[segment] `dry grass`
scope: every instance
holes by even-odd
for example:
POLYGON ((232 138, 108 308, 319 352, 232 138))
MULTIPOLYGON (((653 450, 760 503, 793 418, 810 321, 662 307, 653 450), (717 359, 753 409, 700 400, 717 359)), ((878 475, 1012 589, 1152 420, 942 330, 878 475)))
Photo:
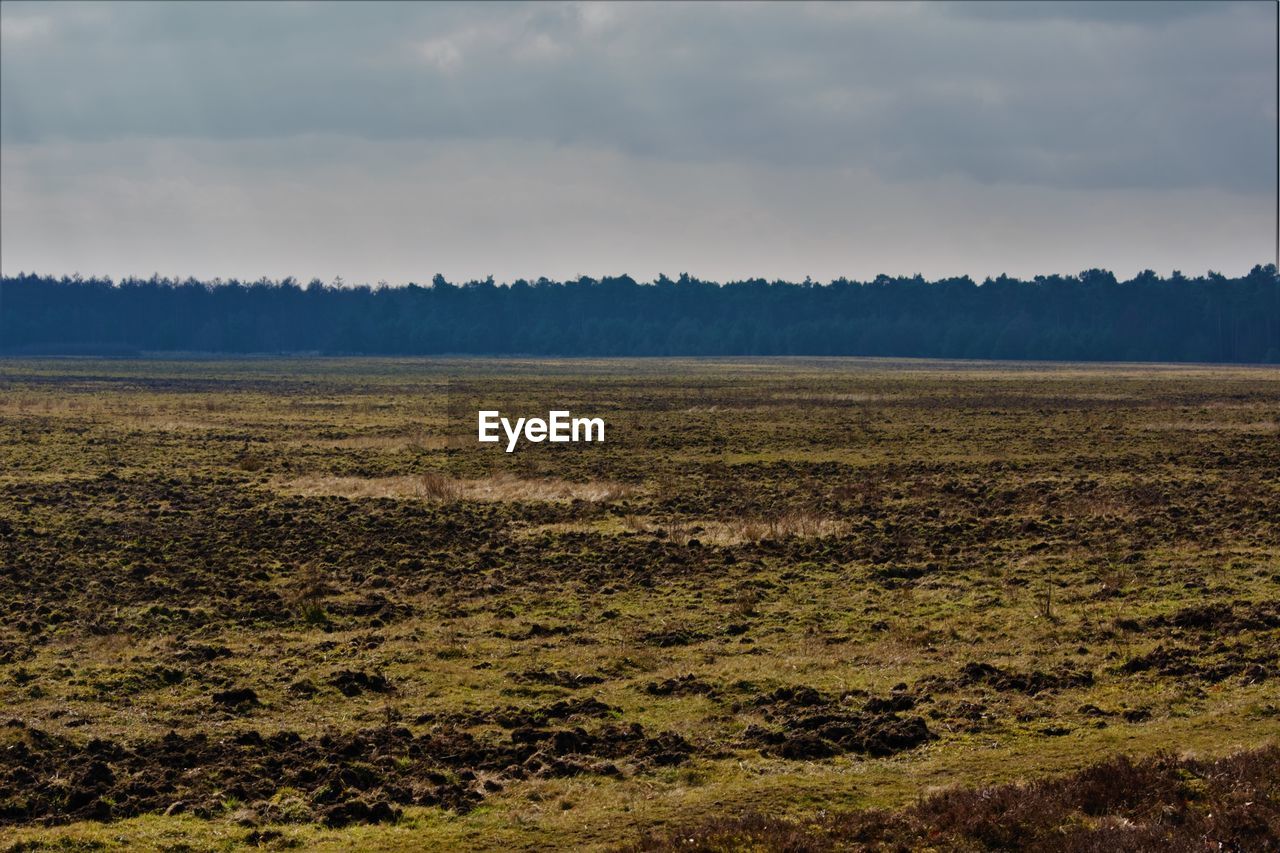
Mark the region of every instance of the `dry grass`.
POLYGON ((429 472, 419 477, 418 490, 420 496, 426 499, 446 502, 460 499, 462 492, 457 481, 437 472, 429 472))
POLYGON ((777 401, 794 402, 817 404, 835 402, 868 402, 879 401, 897 398, 905 398, 906 395, 899 395, 864 393, 808 393, 787 392, 770 394, 769 399, 777 401))
MULTIPOLYGON (((61 363, 0 399, 0 447, 0 562, 16 569, 0 575, 0 705, 31 729, 1 728, 14 743, 38 727, 68 759, 48 766, 11 752, 7 802, 28 812, 34 788, 111 797, 77 781, 107 743, 119 745, 123 763, 106 757, 121 791, 171 778, 152 761, 144 777, 126 765, 171 730, 217 744, 245 732, 353 739, 374 731, 378 746, 316 770, 374 772, 375 787, 328 792, 404 808, 401 821, 331 829, 308 823, 276 824, 279 801, 310 822, 312 791, 238 795, 237 809, 220 809, 210 779, 227 791, 287 753, 232 744, 244 768, 210 754, 179 767, 173 800, 112 799, 112 822, 46 826, 43 817, 10 821, 0 833, 6 846, 224 849, 241 843, 302 849, 609 849, 646 830, 724 849, 750 835, 714 822, 752 809, 795 824, 741 845, 852 848, 861 817, 826 824, 817 814, 880 807, 891 815, 867 846, 977 849, 969 818, 995 832, 1011 826, 1050 846, 1058 831, 1128 820, 1168 847, 1160 807, 1079 812, 1069 791, 1006 790, 989 813, 970 797, 905 812, 938 788, 1027 783, 1103 761, 1121 749, 1140 757, 1169 744, 1218 756, 1275 737, 1277 632, 1274 626, 1278 436, 1227 431, 1161 432, 1150 423, 1275 421, 1280 372, 1240 371, 1173 381, 1157 371, 1079 371, 1080 380, 983 367, 960 372, 780 362, 774 378, 748 381, 739 365, 630 362, 616 368, 479 362, 473 367, 318 360, 217 365, 228 384, 182 385, 212 370, 204 364, 61 363), (484 799, 469 813, 412 803, 420 789, 394 780, 454 754, 451 740, 414 754, 382 744, 402 725, 417 739, 456 729, 475 735, 474 748, 505 747, 513 732, 497 721, 591 699, 606 708, 536 726, 547 731, 643 726, 647 737, 673 731, 694 746, 689 761, 667 767, 620 761, 620 776, 496 774, 482 756, 451 764, 484 799), (542 444, 508 457, 409 449, 448 430, 446 374, 452 371, 510 394, 511 410, 534 410, 548 397, 607 400, 619 423, 653 428, 631 440, 567 452, 542 444), (832 700, 811 713, 850 717, 868 701, 908 693, 937 740, 899 755, 787 759, 743 738, 750 725, 796 740, 793 709, 766 702, 778 687, 811 687, 832 700), (395 692, 348 695, 331 681, 341 671, 385 675, 395 692), (573 497, 610 497, 610 481, 639 484, 624 502, 571 504, 573 497), (213 693, 245 688, 261 700, 245 710, 213 701, 213 693), (1095 681, 1024 692, 1068 669, 1095 681), (1024 799, 1043 822, 1027 822, 1000 804, 1024 799), (995 666, 999 675, 972 682, 968 664, 995 666), (295 494, 389 497, 343 502, 295 494), (1132 404, 1101 399, 1114 391, 1132 391, 1132 404), (151 813, 182 798, 185 814, 151 813), (136 430, 150 416, 173 431, 136 430), (220 436, 180 426, 207 420, 220 436), (1130 673, 1122 667, 1140 657, 1153 667, 1130 673), (681 414, 694 401, 719 414, 681 414)), ((1153 788, 1157 778, 1106 765, 1130 790, 1153 788)), ((1096 849, 1134 849, 1137 838, 1110 833, 1096 849)), ((1241 787, 1243 818, 1255 812, 1254 792, 1241 787)))
POLYGON ((373 498, 420 499, 445 502, 461 500, 503 502, 524 502, 535 501, 552 502, 581 500, 591 502, 608 502, 632 495, 637 491, 634 487, 609 481, 595 480, 581 483, 552 479, 522 479, 508 473, 477 479, 456 480, 435 472, 429 474, 371 478, 313 475, 277 482, 276 487, 282 492, 307 496, 337 496, 355 499, 373 498))
MULTIPOLYGON (((792 538, 817 538, 841 535, 849 530, 848 522, 837 519, 825 518, 810 514, 793 512, 771 517, 756 517, 730 520, 688 519, 665 520, 631 514, 622 517, 621 526, 623 533, 656 534, 677 542, 684 542, 694 538, 706 545, 722 546, 792 538)), ((540 525, 528 528, 528 533, 557 532, 602 533, 617 532, 617 528, 607 523, 567 523, 540 525)))
POLYGON ((1147 424, 1144 428, 1149 430, 1164 431, 1221 432, 1251 434, 1280 434, 1280 421, 1269 420, 1246 422, 1216 421, 1188 421, 1162 422, 1147 424))
POLYGON ((792 538, 818 538, 841 535, 848 530, 848 522, 801 512, 788 512, 768 517, 754 517, 724 521, 712 521, 700 523, 701 531, 694 534, 699 540, 709 544, 722 545, 735 544, 792 538))
POLYGON ((362 450, 395 451, 410 449, 427 450, 443 450, 449 445, 446 437, 437 435, 414 435, 361 435, 332 439, 307 438, 291 441, 290 446, 322 448, 344 450, 362 450))

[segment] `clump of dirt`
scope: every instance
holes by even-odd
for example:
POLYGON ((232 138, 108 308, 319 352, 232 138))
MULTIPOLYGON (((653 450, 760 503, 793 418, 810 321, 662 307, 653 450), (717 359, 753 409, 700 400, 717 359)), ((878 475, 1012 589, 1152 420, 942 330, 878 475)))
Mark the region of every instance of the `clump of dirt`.
MULTIPOLYGON (((396 819, 401 805, 429 805, 465 812, 481 801, 487 792, 502 788, 499 778, 554 777, 588 774, 621 775, 621 761, 634 769, 683 763, 693 751, 691 744, 672 732, 649 735, 639 723, 605 725, 595 730, 520 725, 506 737, 481 738, 448 726, 415 736, 407 727, 387 727, 306 738, 289 730, 265 736, 249 729, 216 740, 203 733, 184 735, 173 732, 159 739, 125 743, 96 739, 83 744, 17 723, 0 733, 0 824, 57 823, 80 819, 110 820, 152 812, 187 811, 204 818, 217 814, 231 797, 268 820, 281 819, 276 795, 286 789, 300 794, 289 819, 340 825, 396 819)), ((566 708, 530 718, 546 722, 566 708)))
POLYGON ((616 718, 621 716, 622 709, 604 703, 593 697, 560 700, 540 708, 529 709, 514 706, 468 712, 439 714, 428 712, 417 717, 415 721, 418 725, 431 724, 442 724, 460 727, 471 727, 490 724, 509 729, 532 726, 543 726, 552 721, 584 719, 616 718))
POLYGON ((1267 630, 1280 627, 1280 601, 1233 604, 1218 602, 1187 607, 1167 616, 1152 617, 1139 623, 1137 628, 1172 628, 1200 632, 1211 632, 1217 636, 1240 633, 1247 630, 1267 630))
POLYGON ((30 644, 0 640, 0 665, 5 665, 24 662, 35 657, 36 653, 30 644))
POLYGON ((743 734, 742 743, 760 747, 763 753, 789 759, 814 759, 849 753, 885 756, 913 749, 936 737, 921 716, 900 716, 896 709, 906 710, 914 707, 915 698, 907 695, 884 699, 872 698, 857 709, 851 701, 858 694, 848 693, 841 696, 830 696, 808 686, 781 687, 771 693, 758 696, 752 704, 763 713, 770 726, 750 725, 743 734))
POLYGON ((640 637, 640 641, 645 644, 665 648, 688 645, 708 639, 708 635, 700 631, 689 629, 673 629, 648 632, 640 637))
POLYGON ((658 696, 672 696, 705 695, 711 697, 718 695, 718 691, 711 685, 692 674, 687 674, 667 679, 660 682, 649 682, 644 689, 647 694, 658 696))
POLYGON ((989 730, 995 722, 996 714, 984 703, 961 700, 942 699, 929 710, 928 715, 931 719, 941 722, 948 730, 973 733, 989 730))
POLYGON ((326 610, 333 615, 359 618, 374 626, 378 623, 387 624, 409 618, 415 614, 415 608, 407 603, 390 601, 384 594, 376 593, 369 596, 350 601, 338 601, 326 603, 326 610))
POLYGON ((225 646, 187 642, 174 652, 174 658, 182 662, 200 664, 232 656, 232 651, 225 646))
POLYGON ((603 683, 606 679, 597 675, 575 673, 565 670, 528 670, 521 673, 508 673, 509 677, 516 682, 523 683, 543 684, 571 689, 577 689, 603 683))
MULTIPOLYGON (((666 731, 649 738, 640 723, 625 725, 608 725, 591 734, 582 728, 552 730, 534 727, 520 727, 511 733, 511 741, 539 747, 534 754, 524 759, 524 770, 537 775, 566 776, 590 772, 608 775, 620 775, 617 765, 599 762, 599 758, 618 760, 626 758, 649 766, 668 766, 683 763, 693 751, 692 746, 678 734, 666 731)), ((519 779, 521 772, 515 771, 511 774, 519 779)))
POLYGON ((213 693, 211 698, 214 704, 221 706, 230 710, 242 712, 262 705, 255 691, 249 688, 233 688, 213 693))
POLYGON ((1167 648, 1161 645, 1149 653, 1131 658, 1120 667, 1121 671, 1127 674, 1131 674, 1153 670, 1164 676, 1184 676, 1195 672, 1194 662, 1195 652, 1189 648, 1175 647, 1167 648))
POLYGON ((1257 683, 1266 680, 1274 674, 1275 656, 1265 648, 1252 648, 1232 647, 1220 642, 1210 647, 1204 656, 1191 648, 1160 645, 1148 653, 1131 658, 1118 668, 1125 674, 1150 672, 1167 677, 1197 677, 1212 683, 1217 683, 1239 674, 1246 683, 1257 683))
POLYGON ((985 684, 999 691, 1021 692, 1032 695, 1045 691, 1090 686, 1094 683, 1094 674, 1088 671, 1072 669, 1064 665, 1055 672, 1045 672, 1038 670, 1027 672, 1016 672, 982 662, 970 662, 964 666, 958 683, 964 685, 985 684))
POLYGON ((569 719, 578 717, 591 718, 617 717, 621 715, 622 710, 593 698, 560 700, 542 708, 533 710, 511 709, 490 712, 487 718, 506 728, 515 728, 523 726, 541 726, 551 721, 569 719))
POLYGON ((548 626, 540 623, 532 623, 520 632, 511 633, 504 635, 508 639, 520 641, 533 639, 566 636, 573 634, 576 629, 567 625, 548 626))
POLYGON ((345 696, 352 697, 359 695, 365 692, 384 693, 392 692, 393 688, 389 681, 383 675, 376 673, 367 673, 362 671, 342 670, 332 675, 327 682, 345 696))

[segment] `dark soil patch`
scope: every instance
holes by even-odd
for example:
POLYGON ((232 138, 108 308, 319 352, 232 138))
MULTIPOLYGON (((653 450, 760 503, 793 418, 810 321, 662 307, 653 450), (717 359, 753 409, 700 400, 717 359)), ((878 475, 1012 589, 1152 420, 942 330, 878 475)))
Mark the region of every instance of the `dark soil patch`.
POLYGON ((1122 673, 1131 674, 1151 672, 1164 677, 1197 677, 1213 684, 1239 674, 1248 684, 1267 680, 1275 674, 1275 656, 1265 647, 1230 647, 1220 642, 1201 653, 1188 647, 1160 645, 1150 652, 1131 658, 1118 668, 1122 673))
POLYGON ((690 645, 708 639, 709 634, 691 629, 674 629, 649 632, 640 637, 640 641, 645 644, 664 648, 690 645))
POLYGON ((591 697, 560 700, 542 707, 532 709, 509 706, 502 708, 461 713, 427 713, 418 716, 415 721, 418 725, 439 724, 461 727, 471 727, 483 725, 496 725, 509 729, 532 726, 544 726, 551 722, 584 719, 616 718, 621 716, 622 710, 591 697))
MULTIPOLYGON (((107 820, 175 809, 206 817, 216 814, 226 798, 234 798, 269 817, 275 792, 290 787, 305 794, 305 818, 334 825, 395 819, 400 805, 429 805, 464 811, 474 807, 493 786, 477 782, 477 773, 510 778, 622 773, 620 761, 633 769, 682 763, 693 751, 690 744, 669 731, 651 736, 638 724, 626 725, 606 725, 594 730, 522 725, 505 737, 480 738, 447 726, 417 736, 406 727, 388 727, 307 738, 289 731, 266 736, 247 730, 221 738, 171 733, 158 739, 129 744, 95 739, 84 744, 19 725, 4 730, 0 762, 0 823, 59 823, 79 819, 107 820)), ((546 722, 555 715, 549 712, 536 718, 546 722)))
POLYGON ((719 692, 711 685, 692 674, 686 674, 681 676, 666 679, 660 682, 649 682, 644 689, 647 694, 658 696, 673 696, 704 695, 714 697, 719 692))
POLYGON ((601 676, 586 674, 575 673, 564 670, 531 670, 521 673, 509 673, 510 677, 515 681, 522 683, 544 684, 572 689, 577 689, 602 683, 606 680, 601 676))
POLYGON ((345 696, 352 697, 359 695, 365 692, 384 693, 392 692, 393 688, 387 679, 381 674, 349 670, 342 670, 331 676, 328 683, 337 689, 345 696))
POLYGON ((233 710, 244 710, 261 705, 255 690, 247 688, 235 688, 213 693, 211 698, 214 704, 233 710))
POLYGON ((851 701, 855 694, 833 697, 806 686, 782 688, 756 698, 754 705, 761 710, 770 726, 750 725, 742 735, 743 744, 760 747, 764 753, 790 759, 814 759, 849 753, 884 756, 916 748, 935 737, 921 716, 900 716, 894 708, 905 710, 915 705, 912 697, 867 700, 860 708, 851 701))
POLYGON ((174 655, 177 660, 190 663, 205 663, 232 656, 231 650, 225 646, 196 643, 187 643, 178 650, 174 655))
POLYGON ((520 641, 534 639, 568 636, 576 632, 572 626, 564 625, 549 626, 538 623, 534 623, 525 627, 523 631, 510 633, 504 636, 508 639, 520 641))
POLYGON ((1156 617, 1145 621, 1146 626, 1154 628, 1169 627, 1199 631, 1211 631, 1217 635, 1237 633, 1248 630, 1266 630, 1280 627, 1280 601, 1245 604, 1229 604, 1221 602, 1185 608, 1167 617, 1156 617))
POLYGON ((1018 672, 1004 669, 988 663, 970 662, 964 666, 959 681, 962 685, 984 684, 998 691, 1020 692, 1033 695, 1043 691, 1092 686, 1095 677, 1091 672, 1071 669, 1065 666, 1054 672, 1033 671, 1029 672, 1018 672))

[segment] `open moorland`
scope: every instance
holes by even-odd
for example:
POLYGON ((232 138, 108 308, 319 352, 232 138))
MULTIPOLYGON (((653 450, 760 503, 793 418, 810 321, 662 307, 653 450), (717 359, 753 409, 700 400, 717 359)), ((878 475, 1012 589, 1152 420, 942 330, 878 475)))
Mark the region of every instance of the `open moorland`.
POLYGON ((796 848, 1276 849, 1280 814, 1280 368, 806 360, 517 361, 381 360, 108 361, 69 359, 0 361, 0 849, 342 849, 515 848, 685 849, 796 848), (605 444, 525 444, 512 454, 473 442, 479 404, 519 416, 561 408, 607 420, 605 444))

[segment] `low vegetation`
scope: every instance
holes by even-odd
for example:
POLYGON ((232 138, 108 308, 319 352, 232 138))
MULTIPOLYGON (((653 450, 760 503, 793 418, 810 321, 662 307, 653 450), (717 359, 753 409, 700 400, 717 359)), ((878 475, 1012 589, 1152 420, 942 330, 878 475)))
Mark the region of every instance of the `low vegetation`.
POLYGON ((1266 849, 1276 838, 1276 735, 1280 719, 1280 371, 1268 368, 1046 365, 836 360, 579 362, 406 360, 100 361, 0 361, 0 849, 457 848, 906 849, 1266 849), (528 445, 511 454, 467 444, 478 396, 509 413, 545 411, 550 403, 608 420, 604 445, 528 445))
POLYGON ((1280 835, 1280 750, 1274 746, 1213 761, 1179 759, 1163 754, 1135 762, 1122 755, 1070 774, 1025 784, 1010 784, 978 789, 955 789, 929 796, 902 810, 827 813, 807 822, 751 813, 649 836, 629 850, 716 851, 750 849, 825 851, 859 847, 869 849, 1034 849, 1044 851, 1122 850, 1161 853, 1171 850, 1273 850, 1280 835))

